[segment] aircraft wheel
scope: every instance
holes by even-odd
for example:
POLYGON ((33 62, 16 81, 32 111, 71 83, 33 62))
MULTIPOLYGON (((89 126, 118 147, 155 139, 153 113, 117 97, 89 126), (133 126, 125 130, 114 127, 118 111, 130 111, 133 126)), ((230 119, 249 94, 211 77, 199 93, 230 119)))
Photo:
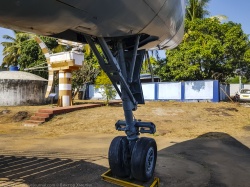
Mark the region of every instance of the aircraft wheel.
POLYGON ((145 137, 138 139, 133 149, 131 159, 131 173, 134 178, 141 181, 147 181, 151 179, 154 173, 156 163, 157 155, 157 146, 155 140, 151 138, 143 138, 145 137))
POLYGON ((113 139, 110 145, 109 150, 108 158, 111 171, 112 171, 112 174, 118 177, 126 177, 130 176, 130 169, 129 150, 129 143, 126 137, 124 136, 118 136, 113 139))

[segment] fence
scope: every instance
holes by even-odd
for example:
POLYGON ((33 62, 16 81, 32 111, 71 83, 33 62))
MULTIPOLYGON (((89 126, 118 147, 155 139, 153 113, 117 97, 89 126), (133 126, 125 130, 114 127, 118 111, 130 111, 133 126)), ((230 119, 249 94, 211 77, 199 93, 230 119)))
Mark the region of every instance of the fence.
MULTIPOLYGON (((197 81, 175 82, 167 82, 147 83, 143 83, 142 86, 144 96, 145 100, 167 100, 186 101, 184 102, 193 101, 204 101, 219 102, 220 98, 224 97, 223 96, 220 92, 219 86, 219 82, 216 80, 207 80, 203 81, 197 81)), ((99 88, 95 88, 94 85, 90 85, 89 88, 89 95, 90 99, 102 99, 102 95, 101 94, 102 90, 99 88)), ((116 99, 120 99, 118 95, 117 94, 116 99)))
POLYGON ((241 88, 239 85, 240 84, 230 84, 230 96, 234 96, 236 93, 237 92, 238 92, 240 88, 243 89, 243 88, 246 89, 250 89, 250 84, 241 84, 241 88))

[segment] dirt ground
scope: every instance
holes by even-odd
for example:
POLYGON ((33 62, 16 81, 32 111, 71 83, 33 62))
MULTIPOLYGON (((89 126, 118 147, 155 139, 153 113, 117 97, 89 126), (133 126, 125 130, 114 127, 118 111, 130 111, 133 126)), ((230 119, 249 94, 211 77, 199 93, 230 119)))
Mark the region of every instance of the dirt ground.
MULTIPOLYGON (((116 136, 125 134, 115 130, 114 125, 116 121, 124 118, 121 105, 114 105, 77 111, 57 116, 40 126, 31 128, 22 126, 23 121, 16 120, 16 114, 21 111, 25 111, 30 116, 40 108, 45 108, 49 106, 0 107, 0 186, 113 186, 102 181, 100 175, 108 169, 107 153, 110 142, 116 136)), ((168 102, 147 102, 146 105, 140 105, 134 114, 137 119, 154 122, 158 131, 153 135, 142 135, 156 138, 158 149, 158 157, 155 175, 161 178, 161 186, 230 186, 234 187, 243 186, 250 187, 250 167, 250 109, 248 104, 228 103, 190 103, 168 102)))

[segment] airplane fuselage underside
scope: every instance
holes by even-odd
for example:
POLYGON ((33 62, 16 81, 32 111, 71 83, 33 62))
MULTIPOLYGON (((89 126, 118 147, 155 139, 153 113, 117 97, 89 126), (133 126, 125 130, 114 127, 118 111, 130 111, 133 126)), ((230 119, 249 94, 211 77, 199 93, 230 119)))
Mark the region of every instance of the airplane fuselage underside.
MULTIPOLYGON (((121 37, 125 37, 129 38, 134 35, 142 34, 139 46, 142 49, 166 48, 167 49, 173 48, 181 42, 183 34, 184 0, 9 0, 0 2, 0 26, 16 30, 20 30, 48 36, 52 36, 73 41, 85 42, 81 34, 87 34, 92 36, 108 38, 121 37)), ((128 38, 127 45, 131 45, 128 38)))

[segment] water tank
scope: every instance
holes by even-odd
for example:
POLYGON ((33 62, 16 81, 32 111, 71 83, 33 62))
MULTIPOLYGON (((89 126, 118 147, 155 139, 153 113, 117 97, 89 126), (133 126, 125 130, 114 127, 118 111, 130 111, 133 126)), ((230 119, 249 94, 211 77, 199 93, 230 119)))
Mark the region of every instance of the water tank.
POLYGON ((20 69, 16 66, 10 66, 9 69, 9 71, 18 71, 20 69))
POLYGON ((25 72, 19 71, 3 71, 1 72, 0 73, 0 106, 6 106, 27 105, 36 105, 45 104, 46 102, 45 96, 47 85, 47 80, 43 78, 33 74, 25 72))

